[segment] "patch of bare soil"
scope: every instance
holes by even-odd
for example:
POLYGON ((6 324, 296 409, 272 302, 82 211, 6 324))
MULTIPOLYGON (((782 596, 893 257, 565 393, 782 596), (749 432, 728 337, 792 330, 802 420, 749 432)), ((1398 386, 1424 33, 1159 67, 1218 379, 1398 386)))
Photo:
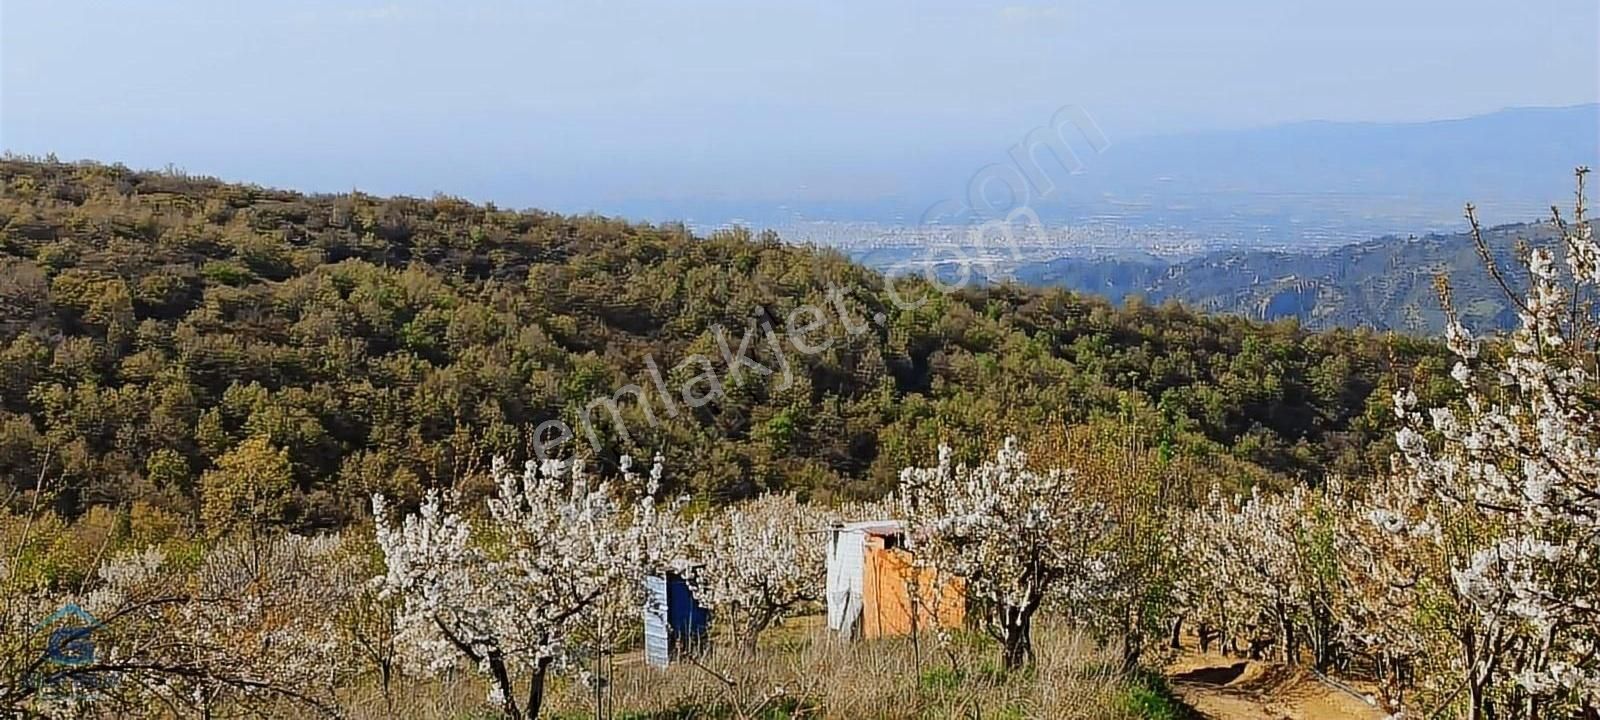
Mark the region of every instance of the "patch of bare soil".
POLYGON ((1202 717, 1211 720, 1382 720, 1387 714, 1348 692, 1324 682, 1308 670, 1269 662, 1247 660, 1187 651, 1166 669, 1174 691, 1202 717))

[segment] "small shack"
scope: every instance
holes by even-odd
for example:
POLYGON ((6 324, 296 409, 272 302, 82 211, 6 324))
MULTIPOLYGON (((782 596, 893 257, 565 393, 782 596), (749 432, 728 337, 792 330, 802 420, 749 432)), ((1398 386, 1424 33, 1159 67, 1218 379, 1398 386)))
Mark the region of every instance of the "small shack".
POLYGON ((647 664, 661 668, 667 667, 673 658, 698 651, 705 646, 709 627, 710 612, 696 601, 691 586, 682 578, 674 573, 661 576, 646 576, 645 581, 647 599, 644 609, 644 647, 647 664))
POLYGON ((889 520, 834 525, 827 530, 827 582, 826 595, 829 629, 850 639, 907 635, 939 627, 960 627, 964 621, 965 602, 962 585, 957 581, 939 582, 935 570, 915 567, 907 543, 908 537, 902 522, 889 520))

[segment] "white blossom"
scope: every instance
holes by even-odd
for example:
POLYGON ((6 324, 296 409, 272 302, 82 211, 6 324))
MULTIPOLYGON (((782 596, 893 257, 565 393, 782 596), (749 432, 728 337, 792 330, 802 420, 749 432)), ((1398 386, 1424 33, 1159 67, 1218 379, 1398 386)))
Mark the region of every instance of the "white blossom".
POLYGON ((941 446, 936 467, 904 469, 900 478, 900 502, 914 534, 915 552, 940 571, 962 578, 969 598, 983 612, 992 632, 1004 639, 1004 662, 1011 668, 1031 660, 1031 626, 1034 613, 1047 602, 1087 603, 1106 585, 1105 540, 1112 528, 1103 507, 1081 497, 1073 470, 1031 470, 1015 438, 1008 438, 993 460, 972 467, 954 464, 948 447, 941 446))
POLYGON ((696 557, 697 565, 688 573, 698 601, 713 611, 713 622, 729 627, 740 643, 752 648, 760 632, 789 616, 805 610, 820 599, 826 580, 826 555, 820 532, 834 517, 817 507, 800 502, 793 494, 773 494, 723 508, 701 525, 696 557))
POLYGON ((1576 225, 1562 227, 1568 280, 1562 280, 1554 253, 1539 247, 1528 255, 1530 286, 1520 300, 1519 327, 1490 354, 1455 321, 1447 330, 1447 343, 1459 360, 1451 374, 1467 394, 1459 406, 1418 412, 1410 390, 1397 394, 1396 411, 1404 426, 1397 434, 1396 476, 1369 493, 1354 511, 1373 519, 1371 524, 1351 523, 1343 535, 1350 582, 1361 590, 1350 595, 1346 618, 1351 637, 1373 652, 1445 670, 1423 680, 1422 699, 1439 703, 1464 685, 1461 703, 1474 717, 1527 718, 1592 714, 1600 703, 1600 446, 1600 406, 1596 405, 1591 319, 1574 311, 1574 297, 1591 293, 1600 277, 1599 254, 1583 212, 1581 184, 1576 225), (1474 384, 1480 370, 1496 384, 1474 384), (1426 527, 1424 532, 1396 532, 1407 527, 1426 527))
POLYGON ((476 527, 447 494, 431 493, 416 512, 394 525, 384 499, 374 497, 378 541, 388 563, 382 591, 401 599, 399 644, 414 669, 435 673, 464 664, 488 676, 492 702, 498 702, 507 715, 517 719, 538 715, 549 670, 580 671, 580 651, 608 651, 623 623, 638 619, 645 571, 673 564, 687 534, 676 521, 677 509, 659 510, 651 497, 661 481, 660 458, 645 481, 635 476, 630 458, 622 458, 623 489, 587 474, 581 462, 553 460, 528 464, 518 473, 497 460, 492 470, 498 493, 487 502, 487 518, 476 527), (638 491, 642 499, 630 506, 620 498, 624 488, 638 491), (514 689, 526 677, 528 697, 519 702, 514 689))

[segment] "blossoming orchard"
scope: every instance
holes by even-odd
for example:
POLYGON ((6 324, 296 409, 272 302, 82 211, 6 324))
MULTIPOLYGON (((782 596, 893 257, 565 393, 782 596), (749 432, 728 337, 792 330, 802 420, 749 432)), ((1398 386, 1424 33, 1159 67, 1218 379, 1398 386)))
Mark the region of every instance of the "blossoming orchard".
MULTIPOLYGON (((556 689, 590 699, 601 716, 619 663, 637 662, 652 575, 681 578, 711 621, 709 646, 676 649, 687 668, 737 687, 739 663, 780 644, 772 638, 820 613, 830 587, 829 531, 849 522, 891 521, 904 530, 878 546, 916 570, 896 577, 931 578, 959 589, 963 625, 923 627, 930 665, 959 663, 954 645, 980 643, 1003 674, 1041 663, 1034 638, 1043 619, 1121 653, 1120 674, 1158 670, 1177 653, 1211 653, 1304 669, 1366 687, 1367 701, 1391 717, 1529 720, 1600 717, 1600 329, 1593 304, 1600 281, 1600 250, 1586 216, 1580 170, 1576 211, 1555 219, 1562 245, 1527 251, 1524 275, 1500 266, 1479 239, 1490 274, 1514 301, 1520 325, 1506 337, 1476 336, 1452 312, 1450 287, 1441 284, 1453 364, 1435 388, 1402 377, 1390 397, 1398 428, 1389 471, 1274 487, 1216 470, 1203 478, 1168 439, 1158 412, 1085 421, 1064 451, 1030 452, 1026 433, 962 455, 958 437, 904 469, 886 499, 853 505, 813 500, 777 487, 753 500, 718 505, 709 498, 665 496, 678 483, 661 455, 643 472, 628 456, 492 464, 481 487, 439 488, 409 502, 379 493, 371 498, 372 525, 307 538, 258 525, 192 544, 160 543, 93 556, 93 571, 66 583, 44 581, 32 559, 66 527, 30 515, 6 535, 0 567, 0 713, 39 716, 276 714, 290 707, 333 716, 354 687, 380 688, 385 699, 406 683, 470 681, 475 697, 512 720, 545 716, 556 689), (73 608, 68 631, 39 627, 57 608, 73 608)), ((809 692, 797 686, 751 689, 766 701, 809 692)), ((866 643, 842 632, 812 643, 866 643)), ((857 609, 883 591, 841 601, 857 609)), ((913 604, 946 595, 902 592, 913 604)))

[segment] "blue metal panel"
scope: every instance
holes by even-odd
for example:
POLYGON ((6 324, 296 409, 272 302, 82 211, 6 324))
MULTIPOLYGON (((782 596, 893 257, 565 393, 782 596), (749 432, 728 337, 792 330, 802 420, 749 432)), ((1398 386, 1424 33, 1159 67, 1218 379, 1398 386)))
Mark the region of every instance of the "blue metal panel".
POLYGON ((703 642, 708 632, 709 624, 709 611, 698 604, 688 583, 682 578, 676 575, 669 575, 666 581, 667 611, 667 619, 673 635, 674 645, 680 647, 698 645, 703 642))

